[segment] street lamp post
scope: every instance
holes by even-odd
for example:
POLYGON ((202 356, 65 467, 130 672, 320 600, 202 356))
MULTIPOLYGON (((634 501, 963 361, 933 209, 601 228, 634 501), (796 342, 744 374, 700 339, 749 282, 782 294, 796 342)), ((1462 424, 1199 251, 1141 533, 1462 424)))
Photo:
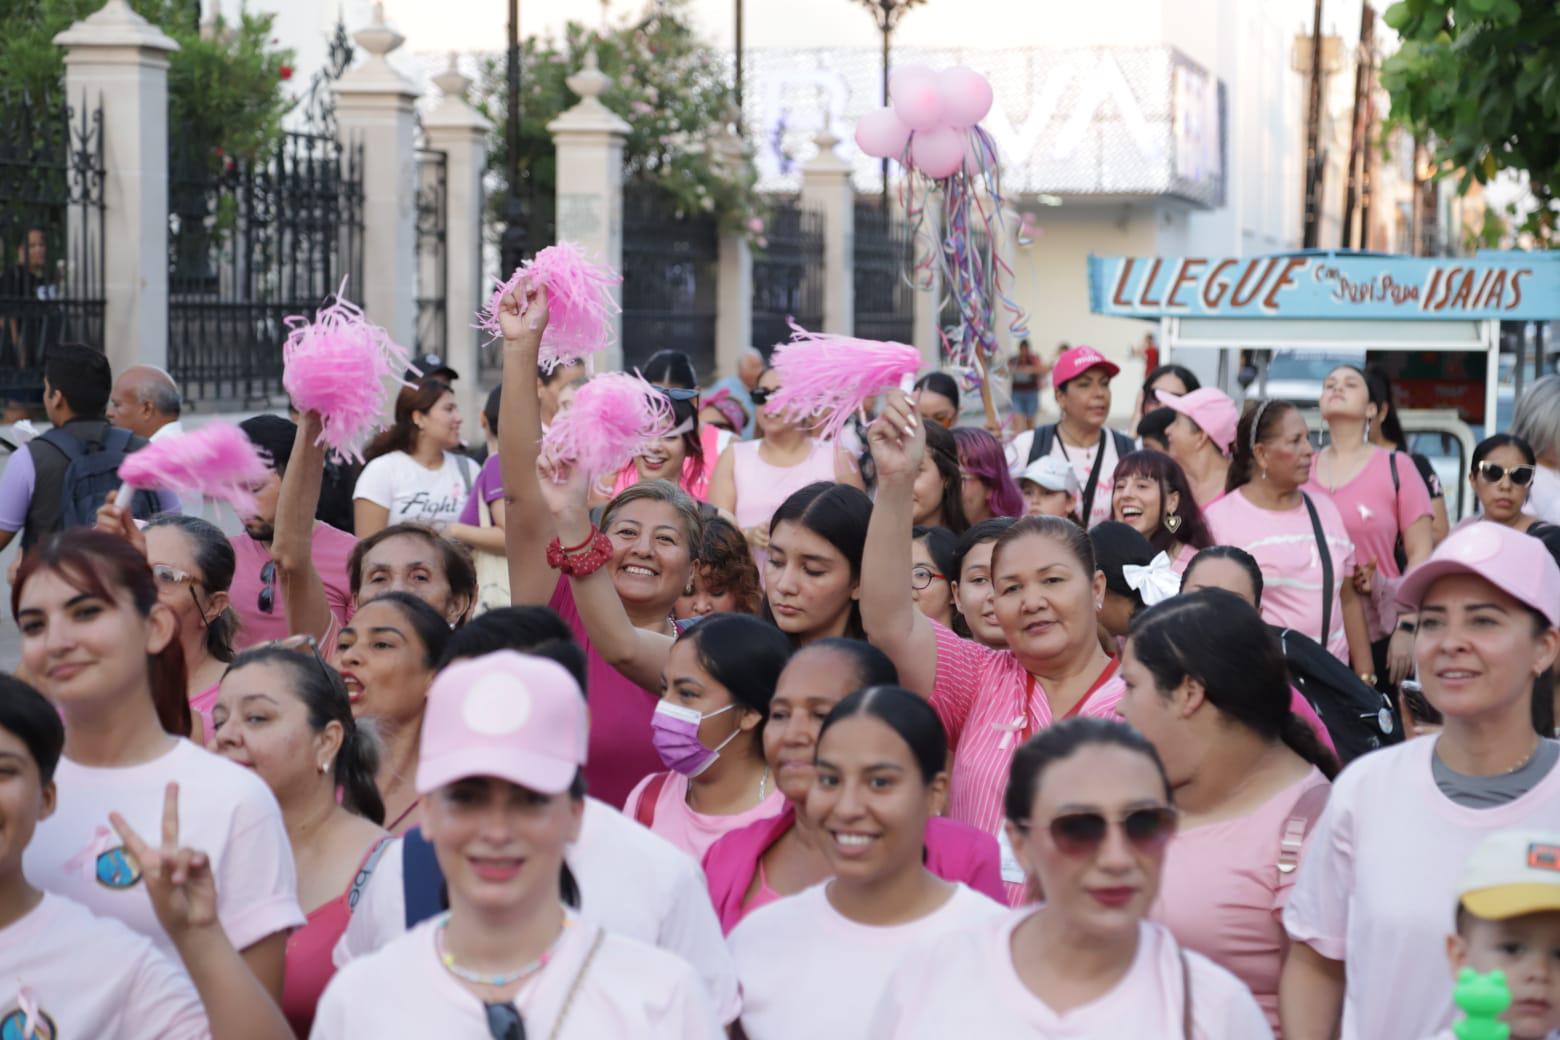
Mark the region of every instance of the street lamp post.
MULTIPOLYGON (((904 13, 911 8, 926 2, 926 0, 855 0, 873 14, 882 38, 882 77, 881 90, 882 102, 885 107, 890 104, 889 85, 891 57, 891 37, 904 13)), ((885 158, 881 162, 884 214, 886 219, 889 206, 889 160, 885 158)))
POLYGON ((521 81, 519 23, 519 0, 508 0, 508 40, 506 77, 506 162, 507 196, 505 204, 505 227, 500 243, 503 271, 508 272, 519 266, 526 250, 527 240, 521 192, 520 163, 520 85, 521 81))

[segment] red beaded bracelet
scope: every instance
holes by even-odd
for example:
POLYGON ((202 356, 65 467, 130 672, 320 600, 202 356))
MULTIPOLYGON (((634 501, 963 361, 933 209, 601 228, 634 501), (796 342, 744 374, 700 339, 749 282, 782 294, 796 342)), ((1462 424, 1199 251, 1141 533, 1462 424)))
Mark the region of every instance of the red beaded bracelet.
POLYGON ((553 538, 547 549, 547 561, 551 567, 571 577, 582 578, 592 574, 607 562, 612 554, 612 542, 604 533, 596 532, 588 542, 589 548, 582 552, 572 552, 565 550, 558 538, 553 538))

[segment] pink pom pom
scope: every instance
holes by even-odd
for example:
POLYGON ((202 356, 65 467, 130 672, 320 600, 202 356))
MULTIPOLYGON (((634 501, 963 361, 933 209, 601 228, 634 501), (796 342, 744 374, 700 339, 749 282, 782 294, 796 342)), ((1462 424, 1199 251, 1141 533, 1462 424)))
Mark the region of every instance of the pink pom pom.
POLYGON ((121 481, 134 488, 192 493, 228 502, 241 517, 252 515, 256 508, 251 486, 267 479, 270 468, 256 447, 236 425, 213 420, 192 432, 162 438, 127 456, 117 471, 121 481))
POLYGON ((772 361, 780 380, 780 389, 770 397, 765 409, 799 424, 814 422, 820 415, 825 417, 815 433, 826 440, 836 438, 854 413, 872 396, 899 385, 908 376, 913 376, 922 363, 918 350, 905 344, 807 332, 792 322, 793 340, 776 348, 772 361))
POLYGON ((620 470, 657 439, 669 435, 673 429, 673 416, 667 397, 637 374, 615 372, 595 376, 582 386, 569 406, 559 412, 542 440, 540 457, 554 463, 569 462, 584 470, 591 480, 620 470))
POLYGON ((344 298, 345 280, 332 303, 318 311, 313 323, 298 315, 284 319, 291 330, 283 346, 284 362, 283 385, 298 410, 319 412, 323 427, 318 443, 328 446, 338 458, 362 460, 362 446, 383 423, 394 388, 403 385, 403 375, 410 363, 408 350, 394 343, 384 329, 367 321, 361 309, 344 298))
POLYGON ((497 286, 476 325, 496 339, 503 337, 498 317, 503 298, 525 281, 547 289, 549 317, 542 339, 538 362, 543 371, 581 359, 605 347, 610 341, 609 317, 620 309, 610 289, 622 280, 608 265, 592 263, 578 246, 566 241, 544 248, 514 271, 508 280, 497 286))

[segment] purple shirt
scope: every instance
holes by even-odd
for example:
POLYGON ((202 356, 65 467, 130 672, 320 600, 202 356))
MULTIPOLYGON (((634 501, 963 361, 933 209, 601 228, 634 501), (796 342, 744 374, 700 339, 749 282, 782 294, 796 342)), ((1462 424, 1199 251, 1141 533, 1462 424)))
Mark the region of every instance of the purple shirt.
POLYGON ((459 517, 459 522, 471 526, 479 526, 478 501, 489 504, 503 496, 504 492, 498 454, 494 453, 485 460, 473 485, 472 493, 467 497, 465 505, 459 517))
MULTIPOLYGON (((11 454, 0 477, 0 531, 17 532, 24 527, 36 484, 36 472, 31 452, 26 445, 21 445, 11 454)), ((178 513, 181 509, 178 496, 172 492, 155 491, 159 504, 158 512, 178 513)), ((60 494, 64 488, 58 488, 55 493, 60 494)))

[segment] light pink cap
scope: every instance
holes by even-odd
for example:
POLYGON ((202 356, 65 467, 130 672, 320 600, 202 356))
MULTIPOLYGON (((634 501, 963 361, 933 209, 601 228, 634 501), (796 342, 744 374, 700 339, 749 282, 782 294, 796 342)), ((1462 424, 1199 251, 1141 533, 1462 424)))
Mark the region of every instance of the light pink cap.
POLYGON ((1209 387, 1199 389, 1183 395, 1177 395, 1161 390, 1155 390, 1155 396, 1162 405, 1188 417, 1204 431, 1223 454, 1228 455, 1235 439, 1239 415, 1236 405, 1228 395, 1216 388, 1209 387))
POLYGON ((1058 358, 1051 372, 1052 387, 1059 387, 1089 369, 1097 366, 1105 368, 1110 376, 1115 376, 1120 372, 1119 366, 1107 359, 1094 348, 1085 345, 1072 348, 1062 353, 1058 358))
POLYGON ((1474 574, 1543 615, 1551 625, 1560 625, 1560 570, 1545 544, 1531 535, 1492 521, 1480 521, 1455 530, 1436 548, 1431 557, 1410 571, 1400 585, 1397 596, 1399 604, 1411 610, 1418 609, 1431 584, 1443 576, 1461 573, 1474 574))
POLYGON ((454 663, 437 675, 429 691, 422 730, 416 788, 422 795, 466 777, 492 776, 548 795, 565 792, 586 760, 588 721, 585 700, 575 680, 556 662, 511 651, 502 651, 454 663))

